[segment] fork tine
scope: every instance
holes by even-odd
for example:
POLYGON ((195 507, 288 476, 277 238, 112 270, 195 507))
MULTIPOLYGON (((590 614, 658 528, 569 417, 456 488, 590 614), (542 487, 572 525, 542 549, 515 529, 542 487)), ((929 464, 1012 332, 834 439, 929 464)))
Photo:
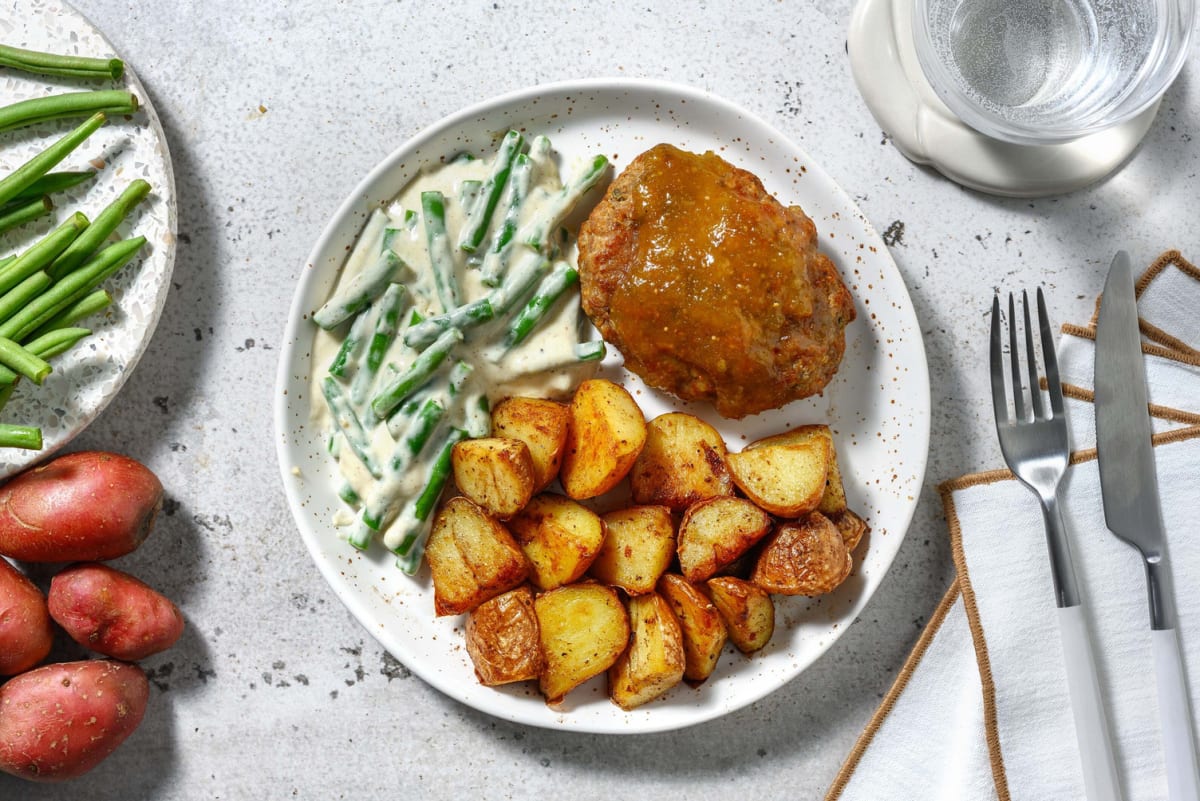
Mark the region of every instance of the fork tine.
POLYGON ((1004 364, 1003 360, 999 297, 997 293, 993 298, 991 319, 990 354, 991 382, 992 394, 995 418, 998 424, 1008 423, 1008 405, 1004 381, 1004 364))
POLYGON ((1051 407, 1054 415, 1059 416, 1064 414, 1063 395, 1056 358, 1055 347, 1043 293, 1040 286, 1037 290, 1037 299, 1040 335, 1043 349, 1043 357, 1044 361, 1051 407))
POLYGON ((1026 363, 1029 380, 1032 411, 1034 419, 1040 419, 1044 417, 1045 413, 1038 377, 1036 353, 1034 346, 1030 310, 1030 305, 1027 292, 1022 290, 1022 307, 1024 324, 1026 363))
POLYGON ((1015 419, 1019 422, 1025 419, 1024 396, 1020 372, 1020 351, 1016 332, 1017 326, 1017 319, 1015 313, 1015 306, 1013 293, 1009 293, 1009 329, 1011 372, 1013 391, 1013 402, 1015 419))

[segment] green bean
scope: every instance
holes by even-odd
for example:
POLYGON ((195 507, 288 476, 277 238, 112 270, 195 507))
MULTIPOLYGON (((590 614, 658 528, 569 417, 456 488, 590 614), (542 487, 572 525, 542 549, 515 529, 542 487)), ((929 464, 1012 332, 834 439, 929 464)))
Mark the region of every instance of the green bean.
POLYGON ((439 192, 435 191, 421 192, 422 217, 431 271, 443 313, 449 312, 459 305, 459 295, 450 244, 446 229, 444 196, 439 192))
POLYGON ((96 171, 64 171, 48 173, 40 177, 20 192, 13 196, 12 200, 29 199, 60 192, 80 184, 94 177, 96 171))
POLYGON ((396 407, 428 380, 445 359, 451 349, 463 340, 463 333, 457 329, 448 329, 439 336, 436 341, 419 354, 410 367, 395 378, 371 401, 371 408, 378 419, 384 419, 396 407))
POLYGON ((139 236, 110 245, 95 255, 83 266, 67 275, 7 320, 0 324, 0 335, 20 342, 48 321, 95 289, 101 282, 131 261, 145 242, 145 238, 139 236))
POLYGON ((577 359, 581 361, 595 361, 602 360, 607 353, 606 344, 603 340, 594 340, 592 341, 578 343, 575 347, 575 354, 577 359))
POLYGON ((358 505, 362 500, 356 491, 350 483, 346 480, 338 491, 339 498, 349 505, 354 506, 358 505))
POLYGON ((518 345, 526 339, 529 335, 546 317, 550 309, 566 290, 578 282, 578 272, 565 261, 556 264, 554 270, 543 280, 535 294, 509 325, 504 340, 505 347, 509 349, 518 345))
POLYGON ((495 313, 490 297, 484 297, 457 307, 450 312, 428 318, 406 329, 403 338, 406 345, 413 348, 422 348, 428 346, 445 330, 455 328, 465 331, 490 320, 494 317, 495 313))
POLYGON ((47 195, 33 200, 13 205, 7 206, 4 212, 0 214, 0 233, 2 233, 47 215, 53 210, 53 203, 47 195))
POLYGON ((370 267, 354 275, 347 287, 337 293, 313 315, 313 321, 322 328, 328 330, 336 327, 361 311, 386 290, 387 286, 396 280, 404 264, 391 248, 380 252, 370 267))
POLYGON ((45 271, 38 270, 0 296, 0 322, 6 320, 48 288, 54 282, 45 271))
POLYGON ((356 316, 347 335, 341 344, 333 360, 327 369, 329 373, 340 378, 345 378, 353 369, 357 368, 362 350, 366 343, 366 335, 369 324, 369 314, 364 310, 356 316))
POLYGON ((14 171, 0 180, 0 203, 6 202, 28 187, 63 160, 107 120, 103 112, 94 115, 74 130, 46 148, 14 171))
POLYGON ((20 344, 4 337, 0 337, 0 363, 19 374, 28 378, 36 384, 41 385, 44 379, 51 371, 51 366, 45 360, 23 348, 20 344))
POLYGON ((356 405, 364 402, 386 354, 395 338, 406 291, 401 284, 391 284, 378 302, 378 310, 373 333, 369 341, 365 360, 356 371, 351 387, 351 398, 356 405))
POLYGON ((6 131, 29 125, 63 118, 83 116, 98 112, 127 115, 135 113, 138 108, 138 99, 128 91, 118 90, 72 92, 39 97, 0 107, 0 131, 6 131))
POLYGON ((599 155, 594 157, 588 166, 579 174, 574 177, 560 190, 548 199, 541 213, 525 225, 518 234, 519 239, 526 244, 540 251, 544 251, 549 243, 551 233, 556 229, 584 195, 600 181, 607 171, 608 161, 605 156, 599 155))
POLYGON ((526 154, 518 154, 515 159, 503 201, 506 211, 493 246, 484 258, 481 269, 480 280, 486 286, 498 286, 502 275, 509 265, 517 228, 523 204, 529 191, 532 171, 532 162, 526 154))
MULTIPOLYGON (((112 301, 112 296, 107 290, 98 289, 66 307, 60 312, 43 324, 29 336, 34 337, 59 329, 67 327, 108 307, 112 301)), ((5 318, 0 317, 0 322, 5 318)))
POLYGON ((478 180, 468 179, 461 182, 459 186, 459 203, 462 208, 466 210, 471 209, 478 198, 482 188, 482 182, 478 180))
POLYGON ((91 333, 90 329, 74 327, 63 327, 45 333, 29 341, 24 345, 25 349, 39 357, 47 360, 62 353, 87 336, 91 333))
POLYGON ((420 565, 432 521, 432 512, 449 478, 453 445, 466 437, 466 432, 455 427, 446 438, 428 475, 424 488, 418 497, 410 501, 400 519, 406 523, 399 543, 393 550, 398 556, 397 564, 403 572, 412 576, 420 565))
POLYGON ((539 254, 532 252, 527 252, 524 257, 515 264, 505 276, 501 286, 492 292, 489 296, 497 316, 505 314, 521 300, 544 275, 549 266, 549 262, 539 254))
POLYGON ((19 448, 31 450, 41 450, 43 446, 42 434, 40 429, 34 427, 5 424, 0 424, 0 447, 19 448))
POLYGON ((20 255, 0 272, 0 293, 8 291, 32 274, 46 267, 75 240, 88 225, 88 218, 81 213, 77 212, 66 221, 20 255))
POLYGON ((405 433, 393 451, 384 482, 377 486, 362 513, 362 521, 373 531, 379 531, 395 516, 394 500, 399 491, 399 486, 405 473, 424 449, 437 426, 445 415, 447 409, 439 400, 432 398, 427 400, 412 417, 405 433))
POLYGON ((374 478, 383 477, 379 466, 371 454, 369 437, 337 380, 327 375, 322 382, 322 392, 338 426, 354 453, 374 478))
POLYGON ((57 280, 83 263, 113 232, 129 214, 151 191, 151 185, 142 179, 135 179, 124 189, 120 195, 101 211, 91 223, 67 248, 62 254, 55 258, 48 271, 52 278, 57 280))
POLYGON ((95 58, 54 54, 0 45, 0 65, 32 73, 65 77, 89 78, 119 80, 123 76, 124 64, 119 58, 95 58))
POLYGON ((460 249, 470 253, 478 249, 486 234, 493 214, 509 176, 513 162, 523 143, 523 137, 518 131, 508 131, 501 142, 490 174, 484 183, 478 199, 470 210, 466 221, 460 233, 458 244, 460 249))

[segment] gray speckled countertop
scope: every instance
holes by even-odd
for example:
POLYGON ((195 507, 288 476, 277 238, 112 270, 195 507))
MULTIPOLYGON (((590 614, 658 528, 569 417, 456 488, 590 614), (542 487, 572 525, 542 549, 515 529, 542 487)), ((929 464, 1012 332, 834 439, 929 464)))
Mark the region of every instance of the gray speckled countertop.
POLYGON ((1196 258, 1194 204, 1200 193, 1200 92, 1195 58, 1172 88, 1143 146, 1116 176, 1070 196, 1035 201, 995 199, 964 190, 902 158, 857 97, 845 50, 850 0, 745 3, 732 15, 722 3, 559 4, 504 0, 447 7, 412 2, 79 0, 75 5, 103 30, 145 83, 170 140, 179 197, 179 247, 172 288, 156 336, 122 393, 76 444, 124 451, 149 463, 168 487, 169 503, 153 537, 123 564, 178 600, 191 625, 179 646, 145 662, 153 682, 148 719, 119 752, 81 782, 39 787, 0 776, 0 799, 325 799, 388 796, 419 798, 633 797, 668 789, 691 798, 821 798, 953 576, 937 483, 998 462, 984 365, 988 306, 994 289, 1045 285, 1058 321, 1086 321, 1114 249, 1125 248, 1142 265, 1170 246, 1196 258), (719 721, 668 734, 620 737, 567 734, 509 724, 449 701, 388 656, 348 614, 314 568, 284 503, 272 434, 272 388, 286 314, 305 256, 336 205, 372 166, 417 130, 477 100, 540 82, 602 76, 659 78, 700 87, 744 105, 790 135, 844 187, 887 241, 922 322, 932 379, 933 427, 926 483, 912 527, 888 577, 858 622, 810 669, 775 694, 719 721))

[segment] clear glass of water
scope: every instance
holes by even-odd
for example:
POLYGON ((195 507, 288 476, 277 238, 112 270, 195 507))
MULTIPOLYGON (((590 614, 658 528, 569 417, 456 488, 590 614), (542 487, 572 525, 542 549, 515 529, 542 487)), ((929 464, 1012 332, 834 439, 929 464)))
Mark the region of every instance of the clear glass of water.
POLYGON ((1160 98, 1181 69, 1187 55, 1195 13, 1195 0, 916 0, 913 23, 916 52, 925 76, 942 101, 964 122, 989 137, 1026 144, 1065 142, 1115 126, 1146 110, 1160 98))

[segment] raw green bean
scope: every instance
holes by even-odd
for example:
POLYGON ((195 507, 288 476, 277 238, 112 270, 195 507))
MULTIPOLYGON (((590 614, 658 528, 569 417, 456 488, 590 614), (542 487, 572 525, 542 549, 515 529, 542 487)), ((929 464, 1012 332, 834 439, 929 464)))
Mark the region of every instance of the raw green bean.
POLYGON ((54 282, 45 271, 40 270, 31 274, 18 284, 0 296, 0 322, 6 320, 47 289, 54 282))
MULTIPOLYGON (((107 290, 97 289, 67 307, 43 324, 29 336, 36 337, 48 332, 67 327, 108 307, 112 301, 112 296, 107 290)), ((0 322, 5 318, 0 317, 0 322)))
POLYGON ((19 374, 28 378, 36 384, 40 385, 51 371, 51 367, 48 362, 25 349, 18 343, 0 336, 0 363, 19 374))
POLYGON ((12 200, 29 199, 60 192, 80 184, 94 177, 96 171, 64 171, 48 173, 37 179, 22 191, 13 196, 12 200))
POLYGON ((370 440, 351 404, 337 380, 327 375, 322 382, 322 390, 339 430, 343 433, 346 442, 371 475, 377 479, 382 477, 381 469, 370 452, 370 440))
POLYGON ((25 349, 43 359, 47 360, 62 353, 87 336, 91 333, 90 329, 74 327, 64 327, 48 332, 30 340, 24 345, 25 349))
POLYGON ((48 270, 51 277, 57 280, 83 263, 112 233, 129 214, 151 191, 151 185, 142 179, 135 179, 122 192, 119 196, 101 211, 87 228, 53 262, 48 270))
POLYGON ((19 448, 30 450, 41 450, 43 446, 41 429, 34 427, 5 424, 0 424, 0 447, 19 448))
POLYGON ((77 211, 66 221, 20 255, 0 272, 0 293, 8 291, 32 274, 46 267, 75 240, 88 225, 88 218, 77 211))
POLYGON ((89 78, 119 80, 123 76, 124 64, 119 58, 98 58, 63 55, 36 51, 0 45, 0 65, 32 73, 65 77, 89 78))
POLYGON ((0 107, 0 131, 5 131, 29 125, 63 118, 83 116, 98 112, 127 115, 135 113, 138 108, 138 99, 128 91, 118 90, 71 92, 35 98, 0 107))
POLYGON ((439 191, 421 192, 422 217, 430 266, 438 298, 444 313, 449 312, 459 305, 459 295, 450 244, 446 229, 444 197, 439 191))
POLYGON ((395 378, 372 400, 371 407, 377 419, 384 419, 395 408, 427 381, 441 364, 452 349, 463 340, 463 333, 457 329, 448 329, 439 336, 436 341, 419 354, 410 367, 395 378))
POLYGON ((11 173, 0 180, 0 203, 6 202, 28 187, 63 160, 107 120, 103 112, 94 115, 78 127, 45 149, 11 173))
POLYGON ((600 181, 607 171, 608 161, 605 156, 599 155, 594 157, 586 169, 574 177, 560 190, 549 198, 538 216, 527 223, 518 234, 519 239, 526 244, 540 251, 544 251, 549 243, 550 235, 561 223, 583 196, 600 181))
POLYGON ((478 249, 486 234, 493 214, 509 176, 513 162, 523 143, 523 137, 518 131, 508 131, 501 142, 490 174, 484 183, 476 202, 470 210, 458 240, 459 248, 470 253, 478 249))
POLYGON ((0 216, 0 234, 46 215, 53 209, 53 203, 47 195, 33 200, 24 202, 14 205, 7 206, 4 212, 0 216))
POLYGON ((110 245, 95 255, 83 266, 64 277, 6 321, 0 324, 0 335, 20 342, 48 321, 95 289, 101 282, 131 261, 145 242, 145 238, 139 236, 110 245))
POLYGON ((518 345, 526 339, 529 335, 546 317, 550 309, 569 287, 578 282, 578 272, 565 261, 556 264, 554 270, 543 280, 535 294, 509 325, 504 340, 505 347, 509 349, 518 345))

